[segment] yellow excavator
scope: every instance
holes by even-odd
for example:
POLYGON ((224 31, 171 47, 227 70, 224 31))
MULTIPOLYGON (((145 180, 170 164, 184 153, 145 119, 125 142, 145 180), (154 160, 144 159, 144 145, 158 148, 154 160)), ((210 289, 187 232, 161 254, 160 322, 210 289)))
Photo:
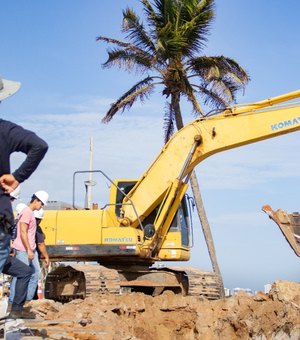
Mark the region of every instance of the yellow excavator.
POLYGON ((293 92, 251 104, 229 107, 217 115, 195 120, 174 134, 142 176, 137 180, 111 180, 103 171, 97 170, 110 182, 110 194, 107 204, 99 209, 95 203, 94 209, 80 209, 74 204, 64 209, 46 210, 42 226, 46 236, 47 250, 52 261, 58 261, 63 264, 48 274, 45 283, 45 297, 63 302, 75 298, 82 298, 94 291, 101 292, 119 293, 123 291, 140 291, 155 295, 167 290, 182 294, 201 295, 209 299, 216 299, 220 297, 220 278, 213 273, 186 267, 153 266, 160 261, 189 261, 191 246, 191 227, 188 201, 186 195, 190 174, 197 164, 215 153, 296 131, 300 129, 300 105, 290 101, 300 97, 300 90, 293 92))

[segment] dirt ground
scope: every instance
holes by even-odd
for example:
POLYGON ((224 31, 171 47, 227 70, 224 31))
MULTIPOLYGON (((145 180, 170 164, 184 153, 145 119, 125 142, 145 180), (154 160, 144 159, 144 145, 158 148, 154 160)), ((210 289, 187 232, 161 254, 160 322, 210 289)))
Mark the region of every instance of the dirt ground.
POLYGON ((275 281, 269 294, 260 292, 253 296, 249 296, 242 292, 237 295, 220 300, 209 301, 202 298, 189 296, 185 297, 176 295, 171 292, 166 292, 159 296, 154 297, 138 293, 132 293, 121 295, 92 295, 84 300, 75 300, 65 304, 43 299, 30 302, 28 308, 37 315, 35 320, 25 322, 23 326, 31 329, 31 334, 36 336, 35 339, 64 339, 147 340, 172 340, 199 339, 203 340, 214 339, 248 339, 271 340, 300 339, 300 283, 283 281, 275 281))

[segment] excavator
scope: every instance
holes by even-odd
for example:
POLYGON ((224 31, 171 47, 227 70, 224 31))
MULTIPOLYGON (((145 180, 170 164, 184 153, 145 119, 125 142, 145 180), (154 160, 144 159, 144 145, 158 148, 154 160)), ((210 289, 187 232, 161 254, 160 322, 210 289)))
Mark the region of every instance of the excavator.
POLYGON ((62 301, 69 301, 75 298, 84 298, 93 292, 119 294, 123 292, 138 291, 157 296, 166 290, 170 290, 177 294, 202 296, 208 299, 218 299, 221 295, 221 278, 214 273, 193 268, 158 265, 170 261, 186 261, 190 259, 192 233, 191 228, 189 201, 186 194, 191 173, 197 165, 208 157, 216 153, 296 131, 300 129, 300 105, 293 100, 300 97, 300 90, 253 103, 229 107, 216 115, 194 120, 173 135, 139 179, 135 180, 111 179, 101 170, 95 170, 105 177, 110 187, 109 199, 105 205, 99 209, 96 203, 89 209, 76 207, 73 187, 73 204, 62 209, 46 210, 42 225, 46 238, 47 249, 51 260, 62 264, 47 274, 44 292, 46 298, 62 301))

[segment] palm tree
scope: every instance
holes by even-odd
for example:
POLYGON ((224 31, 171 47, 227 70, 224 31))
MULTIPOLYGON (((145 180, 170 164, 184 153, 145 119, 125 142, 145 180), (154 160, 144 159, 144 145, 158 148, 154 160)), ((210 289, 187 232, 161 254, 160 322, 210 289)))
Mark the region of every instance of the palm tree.
MULTIPOLYGON (((162 86, 162 95, 166 98, 165 122, 164 127, 165 143, 174 132, 175 126, 179 131, 184 125, 180 105, 181 99, 184 98, 191 103, 194 114, 202 116, 206 116, 201 106, 204 105, 219 111, 235 101, 238 91, 243 89, 250 79, 247 73, 235 60, 222 56, 206 56, 202 53, 206 43, 210 27, 214 18, 215 0, 140 0, 147 25, 146 27, 133 10, 128 8, 123 11, 123 22, 122 31, 126 34, 125 41, 100 36, 96 39, 107 43, 114 48, 108 49, 108 59, 102 66, 106 68, 117 66, 128 71, 136 71, 145 76, 112 104, 102 121, 107 124, 117 112, 129 109, 138 99, 142 101, 149 98, 155 87, 162 86)), ((213 240, 205 212, 196 176, 193 171, 190 181, 203 231, 214 271, 221 276, 217 261, 213 240)))

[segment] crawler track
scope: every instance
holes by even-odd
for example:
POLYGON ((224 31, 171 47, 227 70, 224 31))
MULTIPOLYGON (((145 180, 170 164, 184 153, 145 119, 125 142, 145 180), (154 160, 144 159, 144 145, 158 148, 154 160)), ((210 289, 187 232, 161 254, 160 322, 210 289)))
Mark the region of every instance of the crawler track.
POLYGON ((222 288, 220 283, 221 281, 217 275, 211 272, 199 270, 194 268, 184 268, 189 280, 189 290, 188 295, 197 296, 202 296, 210 300, 216 300, 221 298, 221 290, 222 288))
POLYGON ((95 292, 101 294, 120 294, 125 291, 130 292, 130 291, 141 292, 155 296, 160 294, 166 290, 171 290, 177 294, 198 296, 202 296, 207 299, 212 300, 219 299, 221 295, 220 279, 213 273, 193 268, 167 267, 155 268, 151 268, 136 266, 112 269, 101 265, 85 264, 73 264, 75 265, 60 268, 48 276, 46 282, 45 297, 62 302, 70 301, 76 298, 84 298, 95 292))
POLYGON ((72 265, 72 267, 79 271, 83 271, 85 275, 86 281, 86 294, 87 296, 94 292, 115 294, 119 294, 120 290, 120 280, 119 275, 117 270, 109 269, 105 267, 100 265, 83 264, 81 265, 72 265))

